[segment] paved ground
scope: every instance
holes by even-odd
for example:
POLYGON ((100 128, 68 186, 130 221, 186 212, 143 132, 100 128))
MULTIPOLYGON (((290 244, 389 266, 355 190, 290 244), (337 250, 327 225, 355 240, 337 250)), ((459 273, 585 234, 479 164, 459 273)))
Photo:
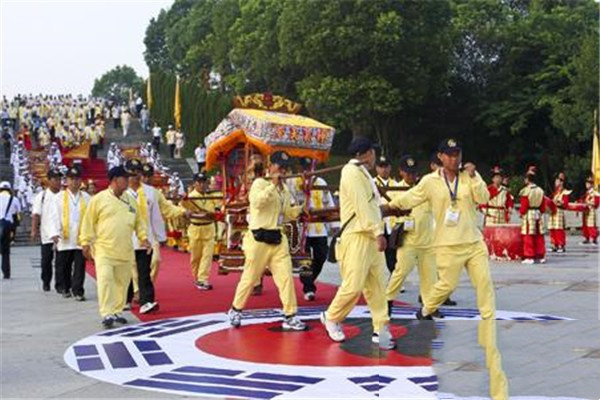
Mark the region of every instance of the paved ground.
MULTIPOLYGON (((498 345, 513 396, 573 397, 595 399, 600 398, 600 334, 598 291, 598 254, 595 249, 578 246, 575 237, 569 237, 570 250, 567 254, 550 256, 548 264, 541 266, 524 266, 520 264, 492 262, 492 269, 497 288, 498 309, 550 314, 576 319, 575 321, 529 322, 498 321, 498 345)), ((87 302, 81 303, 62 298, 53 292, 42 292, 39 277, 39 249, 31 247, 13 248, 13 279, 1 282, 1 345, 0 398, 164 398, 165 394, 134 390, 95 381, 76 373, 63 363, 63 354, 68 345, 100 330, 94 280, 88 277, 86 287, 87 302)), ((470 321, 447 322, 438 339, 443 347, 434 351, 435 369, 439 376, 441 392, 462 396, 488 396, 488 383, 483 352, 476 343, 477 323, 470 321)), ((453 298, 463 307, 475 307, 474 294, 465 274, 453 298)), ((406 286, 407 292, 400 299, 413 302, 417 299, 416 278, 414 274, 406 286)), ((335 265, 326 265, 323 280, 338 284, 339 278, 335 265)))

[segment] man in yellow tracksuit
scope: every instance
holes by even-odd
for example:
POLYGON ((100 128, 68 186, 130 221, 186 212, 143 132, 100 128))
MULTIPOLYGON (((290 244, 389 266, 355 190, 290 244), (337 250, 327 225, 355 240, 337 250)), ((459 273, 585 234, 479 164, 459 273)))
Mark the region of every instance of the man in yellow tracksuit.
POLYGON ((287 220, 297 219, 302 211, 303 206, 291 206, 291 196, 289 191, 281 178, 282 169, 288 166, 291 158, 285 152, 277 151, 270 156, 269 179, 261 177, 256 178, 253 182, 249 193, 249 225, 248 230, 244 236, 242 246, 244 253, 245 261, 243 273, 237 286, 232 306, 228 313, 231 325, 238 328, 241 324, 242 310, 255 285, 259 280, 268 265, 271 272, 283 306, 284 319, 282 325, 282 329, 300 331, 306 329, 306 325, 296 317, 297 303, 292 272, 292 263, 288 241, 283 231, 283 223, 287 220))
POLYGON ((134 231, 142 246, 149 250, 150 245, 147 239, 147 228, 144 218, 137 208, 135 200, 126 193, 129 174, 124 167, 119 166, 111 169, 108 174, 110 182, 109 187, 92 198, 86 210, 81 227, 80 238, 83 254, 87 259, 91 259, 91 248, 93 244, 98 292, 99 307, 102 323, 107 328, 111 328, 115 322, 127 324, 127 320, 120 315, 125 305, 127 290, 131 277, 131 266, 135 261, 132 237, 134 231))
POLYGON ((424 307, 417 312, 417 319, 432 319, 432 315, 457 286, 464 265, 477 294, 477 303, 482 319, 490 319, 495 317, 495 295, 489 267, 488 252, 481 233, 477 226, 477 215, 476 208, 478 204, 486 204, 489 199, 489 191, 472 163, 466 163, 463 171, 458 170, 462 159, 462 151, 457 141, 453 139, 445 139, 438 148, 438 155, 444 165, 438 171, 426 176, 412 189, 395 197, 389 206, 393 208, 410 209, 430 201, 436 226, 433 241, 439 278, 424 301, 424 307))
POLYGON ((371 313, 374 333, 372 339, 381 349, 392 349, 395 345, 389 330, 389 319, 385 297, 384 270, 386 263, 384 252, 387 243, 384 234, 384 227, 380 206, 381 202, 378 190, 368 170, 375 167, 375 149, 373 143, 365 137, 359 137, 352 141, 348 150, 354 158, 342 169, 339 192, 340 196, 340 214, 343 232, 338 242, 334 243, 336 256, 339 262, 342 281, 327 311, 321 314, 321 321, 324 325, 329 336, 333 341, 340 342, 346 339, 340 324, 352 310, 363 293, 371 313))
MULTIPOLYGON (((388 283, 386 291, 386 296, 388 303, 388 313, 391 314, 391 306, 403 285, 406 278, 417 264, 420 284, 420 299, 427 299, 431 289, 437 280, 435 260, 435 252, 431 245, 433 241, 433 219, 430 202, 426 202, 413 208, 410 215, 398 218, 397 223, 403 224, 403 243, 397 250, 395 267, 388 283)), ((399 164, 400 173, 403 179, 399 184, 400 187, 410 188, 416 184, 417 163, 411 155, 405 155, 400 159, 399 164)), ((390 196, 392 197, 398 196, 398 192, 390 196)))
MULTIPOLYGON (((216 232, 214 218, 198 218, 191 215, 190 224, 187 231, 189 240, 190 262, 193 277, 196 287, 200 290, 212 290, 212 286, 209 281, 210 269, 212 265, 216 232)), ((208 176, 203 173, 198 173, 194 175, 194 189, 189 195, 190 199, 185 199, 181 202, 183 206, 196 214, 211 214, 219 209, 219 201, 212 199, 202 199, 207 196, 208 184, 208 176)))

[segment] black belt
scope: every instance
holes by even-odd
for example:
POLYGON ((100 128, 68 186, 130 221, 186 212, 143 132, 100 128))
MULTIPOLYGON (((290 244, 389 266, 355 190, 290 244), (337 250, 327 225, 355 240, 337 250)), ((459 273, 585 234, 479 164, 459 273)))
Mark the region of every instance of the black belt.
POLYGON ((197 226, 204 226, 209 225, 215 223, 211 221, 212 222, 208 222, 200 223, 190 222, 192 225, 197 226))

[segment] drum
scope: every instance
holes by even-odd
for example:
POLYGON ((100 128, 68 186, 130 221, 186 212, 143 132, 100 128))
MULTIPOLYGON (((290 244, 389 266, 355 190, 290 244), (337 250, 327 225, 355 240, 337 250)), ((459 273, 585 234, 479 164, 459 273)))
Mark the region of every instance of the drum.
POLYGON ((520 224, 504 224, 502 225, 491 225, 485 226, 483 232, 485 241, 491 258, 507 260, 520 260, 523 256, 523 243, 521 233, 521 228, 520 224))

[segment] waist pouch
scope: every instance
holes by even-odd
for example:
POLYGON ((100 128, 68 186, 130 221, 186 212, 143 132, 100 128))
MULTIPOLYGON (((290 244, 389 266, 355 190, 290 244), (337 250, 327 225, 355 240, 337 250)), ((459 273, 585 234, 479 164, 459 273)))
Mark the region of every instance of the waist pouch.
POLYGON ((279 245, 282 241, 282 236, 281 231, 277 229, 273 230, 269 230, 260 228, 260 229, 253 230, 251 231, 255 240, 264 243, 274 245, 279 245))

